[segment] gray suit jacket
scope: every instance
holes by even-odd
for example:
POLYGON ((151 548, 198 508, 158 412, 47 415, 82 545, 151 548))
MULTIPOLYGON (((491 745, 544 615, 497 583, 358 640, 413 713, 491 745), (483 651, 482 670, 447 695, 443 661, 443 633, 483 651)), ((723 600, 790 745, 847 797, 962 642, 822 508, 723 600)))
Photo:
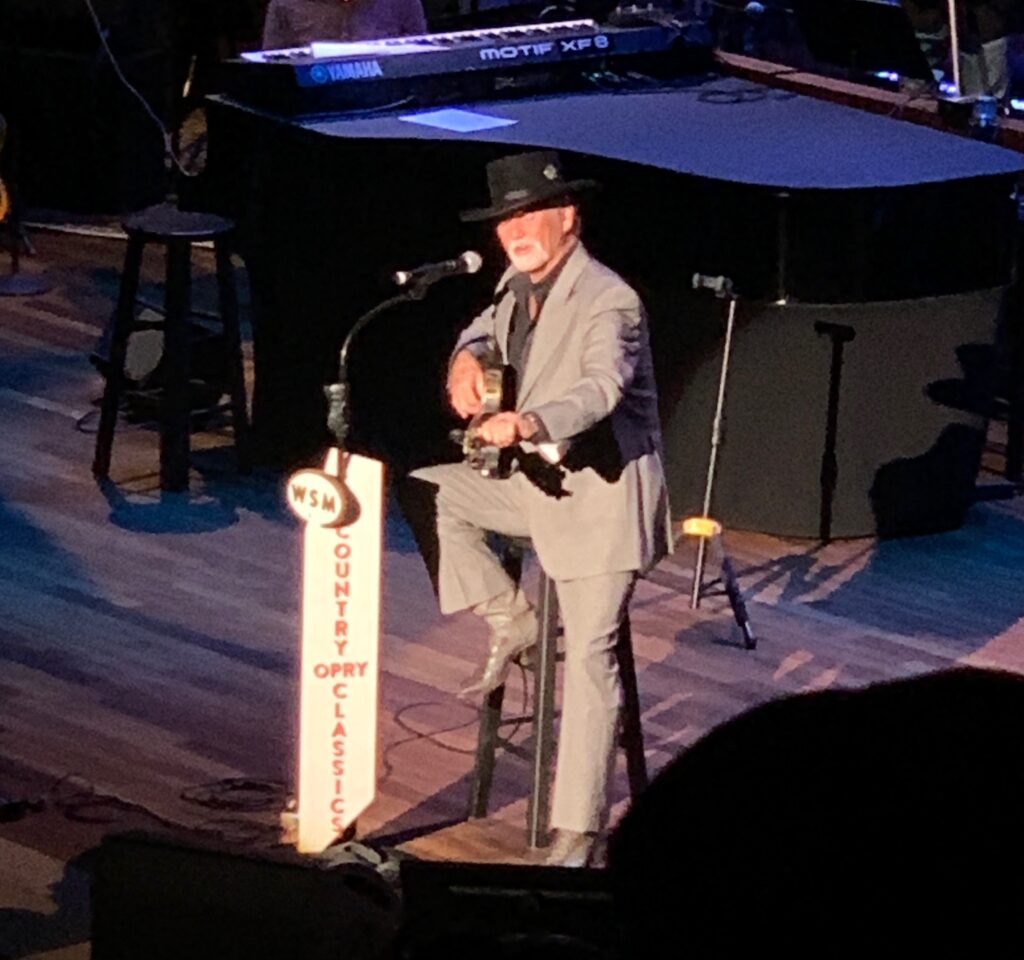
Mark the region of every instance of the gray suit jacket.
MULTIPOLYGON (((650 569, 671 547, 670 517, 663 471, 655 384, 646 319, 638 296, 623 279, 595 260, 580 243, 572 252, 548 296, 536 328, 518 392, 516 410, 533 412, 543 421, 552 441, 571 441, 564 464, 563 497, 548 496, 520 474, 508 480, 523 485, 531 538, 544 569, 555 579, 574 579, 609 572, 650 569)), ((497 302, 476 317, 459 338, 454 352, 493 337, 507 363, 507 342, 514 301, 512 292, 501 293, 510 271, 499 282, 497 302)))

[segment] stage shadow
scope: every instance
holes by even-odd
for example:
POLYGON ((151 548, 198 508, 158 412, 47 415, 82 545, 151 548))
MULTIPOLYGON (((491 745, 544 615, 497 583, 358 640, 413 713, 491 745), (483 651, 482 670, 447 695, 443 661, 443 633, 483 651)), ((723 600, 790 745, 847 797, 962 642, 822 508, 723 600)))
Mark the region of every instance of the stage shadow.
POLYGON ((0 541, 3 545, 3 560, 0 566, 0 612, 5 628, 0 630, 0 662, 16 663, 47 675, 74 683, 89 683, 96 678, 84 659, 58 644, 40 646, 24 626, 48 623, 46 598, 66 599, 76 603, 98 596, 98 587, 75 554, 69 551, 34 522, 29 511, 7 503, 0 496, 0 541))
POLYGON ((829 595, 811 604, 817 609, 852 622, 908 636, 936 636, 977 648, 1024 618, 1024 593, 1020 589, 1020 571, 1024 565, 1024 521, 1008 514, 978 507, 969 512, 961 528, 943 534, 878 541, 865 567, 829 595), (871 597, 884 596, 885 602, 871 603, 871 597))
POLYGON ((298 527, 298 522, 286 508, 283 476, 269 471, 258 471, 246 477, 235 472, 233 447, 219 447, 192 453, 192 467, 200 476, 191 489, 180 493, 161 490, 156 476, 142 478, 144 489, 137 493, 127 488, 139 480, 116 483, 108 479, 99 481, 98 486, 110 508, 110 520, 116 526, 128 531, 153 534, 201 534, 224 529, 238 523, 244 514, 254 514, 265 520, 287 527, 298 527))
POLYGON ((0 955, 7 960, 30 957, 82 943, 89 940, 91 923, 91 881, 97 850, 90 849, 68 861, 60 879, 49 887, 55 910, 47 913, 11 907, 0 907, 0 955))
POLYGON ((1024 595, 1019 588, 1019 572, 1024 564, 1024 520, 1001 511, 978 505, 969 511, 959 529, 930 535, 865 541, 862 549, 834 564, 822 562, 823 545, 813 545, 805 552, 739 570, 745 595, 753 597, 772 587, 779 589, 778 603, 794 604, 805 603, 811 608, 854 624, 906 636, 931 636, 957 641, 958 647, 979 647, 1024 618, 1024 595))

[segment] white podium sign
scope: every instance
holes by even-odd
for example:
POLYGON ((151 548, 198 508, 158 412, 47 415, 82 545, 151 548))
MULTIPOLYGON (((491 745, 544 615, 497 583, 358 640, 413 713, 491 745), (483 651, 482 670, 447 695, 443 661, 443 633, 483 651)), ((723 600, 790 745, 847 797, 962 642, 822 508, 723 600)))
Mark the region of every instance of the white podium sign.
POLYGON ((378 728, 380 601, 382 561, 383 467, 378 461, 332 449, 328 454, 323 471, 303 470, 290 477, 286 494, 290 506, 306 523, 304 540, 297 807, 297 847, 300 852, 321 852, 373 802, 376 790, 378 728))

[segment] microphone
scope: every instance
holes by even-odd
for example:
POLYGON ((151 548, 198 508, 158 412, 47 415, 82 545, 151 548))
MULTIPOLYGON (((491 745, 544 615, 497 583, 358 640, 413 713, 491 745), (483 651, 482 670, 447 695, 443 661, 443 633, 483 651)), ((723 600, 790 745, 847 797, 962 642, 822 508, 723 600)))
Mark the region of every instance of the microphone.
POLYGON ((463 253, 457 258, 435 263, 430 263, 408 270, 398 271, 393 274, 393 280, 397 286, 407 286, 414 283, 422 285, 429 285, 445 277, 478 272, 482 265, 482 256, 475 251, 470 250, 463 253))
POLYGON ((733 285, 731 279, 724 276, 712 276, 695 273, 692 279, 692 283, 693 289, 710 289, 719 297, 728 297, 732 295, 733 285))

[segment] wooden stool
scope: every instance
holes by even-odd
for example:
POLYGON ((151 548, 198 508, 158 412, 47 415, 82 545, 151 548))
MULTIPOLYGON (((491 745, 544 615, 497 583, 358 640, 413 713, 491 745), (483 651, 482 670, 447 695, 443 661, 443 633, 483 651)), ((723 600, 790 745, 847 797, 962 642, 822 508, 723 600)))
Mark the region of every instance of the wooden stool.
POLYGON ((128 339, 135 325, 134 313, 143 250, 147 243, 158 243, 166 247, 166 277, 163 360, 167 379, 160 401, 160 488, 179 492, 188 488, 190 443, 190 363, 189 322, 191 283, 191 243, 211 239, 214 245, 221 321, 223 325, 227 354, 227 370, 238 471, 245 473, 250 468, 248 420, 236 292, 228 242, 235 226, 231 220, 211 214, 181 211, 166 202, 131 215, 122 222, 129 239, 114 321, 109 363, 92 470, 97 479, 108 477, 119 402, 123 388, 128 339))
MULTIPOLYGON (((555 744, 554 724, 555 712, 556 662, 558 658, 559 615, 555 583, 541 569, 537 610, 541 630, 530 668, 534 674, 534 713, 528 717, 502 718, 505 686, 498 687, 485 700, 481 708, 475 766, 472 775, 469 815, 471 819, 486 817, 498 747, 529 761, 532 768, 532 785, 527 814, 527 831, 530 848, 547 845, 555 744), (517 726, 525 720, 531 723, 531 736, 527 746, 518 745, 501 736, 500 727, 512 724, 517 726)), ((630 792, 633 799, 646 788, 648 782, 630 626, 628 616, 623 623, 615 649, 623 692, 620 744, 625 751, 630 792)), ((529 538, 511 538, 509 569, 517 579, 521 571, 522 553, 532 547, 529 538)))

